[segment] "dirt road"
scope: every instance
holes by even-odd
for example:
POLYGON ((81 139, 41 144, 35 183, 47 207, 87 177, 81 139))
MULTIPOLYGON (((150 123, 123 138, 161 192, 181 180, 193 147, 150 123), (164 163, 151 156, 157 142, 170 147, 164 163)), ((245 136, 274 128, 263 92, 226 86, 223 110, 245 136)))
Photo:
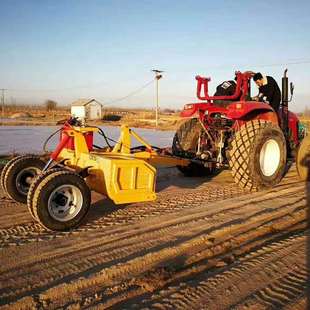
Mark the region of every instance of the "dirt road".
POLYGON ((310 278, 309 232, 307 228, 307 217, 310 213, 310 187, 299 181, 294 165, 283 181, 274 189, 253 194, 244 193, 233 182, 228 171, 224 171, 212 179, 188 179, 180 176, 173 170, 162 170, 158 182, 158 198, 156 202, 132 204, 124 206, 116 206, 99 195, 93 195, 93 205, 84 225, 74 231, 62 233, 47 232, 32 220, 24 206, 13 202, 0 195, 0 307, 14 309, 107 309, 265 309, 270 308, 307 309, 307 284, 310 278))

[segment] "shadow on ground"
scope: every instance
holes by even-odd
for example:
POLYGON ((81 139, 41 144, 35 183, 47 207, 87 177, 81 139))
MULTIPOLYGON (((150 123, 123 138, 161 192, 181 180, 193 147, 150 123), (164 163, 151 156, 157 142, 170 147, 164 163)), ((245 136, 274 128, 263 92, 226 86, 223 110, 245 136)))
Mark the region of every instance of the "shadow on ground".
MULTIPOLYGON (((310 153, 306 154, 304 158, 302 158, 301 163, 304 167, 309 168, 307 169, 308 173, 307 178, 305 184, 306 195, 307 207, 307 223, 308 229, 310 226, 310 153)), ((307 302, 306 309, 310 309, 310 235, 308 234, 306 249, 306 254, 307 260, 306 264, 307 268, 307 286, 306 290, 307 302)))
MULTIPOLYGON (((157 178, 156 189, 156 193, 162 192, 168 188, 175 187, 180 189, 185 188, 190 189, 194 189, 200 186, 205 183, 210 182, 214 178, 218 177, 221 184, 223 181, 231 183, 233 182, 232 178, 227 180, 227 172, 230 176, 229 170, 225 171, 220 170, 216 173, 211 176, 205 177, 186 177, 180 172, 175 168, 165 168, 163 169, 159 169, 159 173, 157 178)), ((97 220, 105 216, 108 216, 121 209, 125 209, 127 207, 132 205, 136 205, 138 203, 128 204, 122 204, 118 205, 108 198, 102 195, 92 192, 92 204, 88 215, 86 219, 85 218, 85 223, 89 223, 97 220)), ((136 208, 139 208, 138 204, 136 208)))

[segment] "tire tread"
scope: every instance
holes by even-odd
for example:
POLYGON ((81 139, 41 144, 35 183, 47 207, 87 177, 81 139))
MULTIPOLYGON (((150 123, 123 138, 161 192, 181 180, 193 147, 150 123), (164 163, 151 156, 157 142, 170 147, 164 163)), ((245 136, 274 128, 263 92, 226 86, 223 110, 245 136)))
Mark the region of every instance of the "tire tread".
MULTIPOLYGON (((74 172, 66 170, 61 170, 63 171, 56 171, 50 174, 47 174, 41 181, 37 186, 34 192, 32 202, 32 210, 35 218, 40 224, 40 225, 49 230, 54 230, 49 227, 47 227, 45 223, 41 220, 38 214, 39 203, 40 197, 46 186, 56 178, 63 175, 74 175, 78 177, 85 183, 84 179, 78 174, 74 172)), ((72 228, 74 227, 69 227, 65 229, 72 228)), ((77 223, 77 224, 73 226, 76 226, 80 223, 77 223)), ((87 187, 86 182, 85 184, 87 187)))

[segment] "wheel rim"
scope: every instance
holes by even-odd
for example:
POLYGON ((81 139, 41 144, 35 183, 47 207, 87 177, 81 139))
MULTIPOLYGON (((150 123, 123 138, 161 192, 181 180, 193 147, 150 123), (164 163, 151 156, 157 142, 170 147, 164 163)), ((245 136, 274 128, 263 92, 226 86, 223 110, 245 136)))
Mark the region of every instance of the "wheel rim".
POLYGON ((36 167, 28 167, 24 169, 23 169, 17 174, 15 184, 16 182, 16 188, 19 193, 23 195, 27 195, 28 192, 31 184, 35 176, 37 176, 40 172, 41 170, 36 167))
POLYGON ((260 152, 260 167, 263 174, 263 175, 268 176, 272 176, 277 170, 280 164, 281 155, 280 148, 277 142, 273 139, 268 139, 263 145, 260 152))
POLYGON ((83 197, 81 192, 79 188, 73 185, 63 185, 56 188, 51 194, 48 200, 48 211, 51 217, 56 220, 62 222, 68 221, 72 219, 79 213, 82 208, 83 202, 83 197))

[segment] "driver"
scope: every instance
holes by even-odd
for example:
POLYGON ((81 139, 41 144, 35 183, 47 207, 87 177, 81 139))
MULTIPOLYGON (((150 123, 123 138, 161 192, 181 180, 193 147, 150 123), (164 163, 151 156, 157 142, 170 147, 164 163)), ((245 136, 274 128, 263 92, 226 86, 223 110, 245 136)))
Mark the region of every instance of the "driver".
POLYGON ((277 113, 280 105, 281 97, 281 92, 279 87, 276 81, 270 76, 264 76, 259 72, 255 74, 254 73, 253 79, 259 89, 259 94, 252 98, 256 101, 268 102, 274 110, 277 113))

